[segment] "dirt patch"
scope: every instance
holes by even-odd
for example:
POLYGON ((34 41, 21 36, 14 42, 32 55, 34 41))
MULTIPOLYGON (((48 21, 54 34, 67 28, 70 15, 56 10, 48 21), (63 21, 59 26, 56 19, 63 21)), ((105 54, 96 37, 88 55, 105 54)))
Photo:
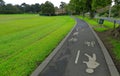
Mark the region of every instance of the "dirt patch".
POLYGON ((111 30, 103 32, 96 32, 100 38, 103 42, 108 51, 112 58, 120 74, 120 61, 116 59, 116 57, 114 53, 113 52, 113 48, 114 48, 112 44, 111 44, 109 39, 108 38, 108 37, 112 37, 111 32, 111 30))

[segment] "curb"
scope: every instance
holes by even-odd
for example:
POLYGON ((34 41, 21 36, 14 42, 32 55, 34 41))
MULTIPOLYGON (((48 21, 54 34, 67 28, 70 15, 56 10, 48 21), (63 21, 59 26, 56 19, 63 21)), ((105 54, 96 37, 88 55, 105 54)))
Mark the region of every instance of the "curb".
POLYGON ((96 33, 89 24, 85 21, 89 26, 96 38, 101 48, 105 58, 106 62, 108 66, 109 72, 110 70, 110 75, 113 76, 120 76, 120 75, 117 69, 116 68, 116 67, 111 57, 108 52, 108 51, 101 40, 96 33))
MULTIPOLYGON (((72 32, 76 26, 77 23, 77 21, 72 29, 67 35, 59 44, 48 57, 37 67, 35 71, 34 70, 30 76, 37 76, 41 73, 51 60, 56 54, 62 46, 63 44, 67 39, 72 32)), ((76 21, 76 20, 75 19, 75 21, 76 21)))

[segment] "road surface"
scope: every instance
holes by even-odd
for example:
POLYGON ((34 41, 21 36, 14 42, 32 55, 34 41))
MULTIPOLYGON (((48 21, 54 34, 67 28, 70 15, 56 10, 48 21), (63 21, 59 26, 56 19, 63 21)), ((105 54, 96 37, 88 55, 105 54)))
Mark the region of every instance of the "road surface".
POLYGON ((57 53, 48 64, 44 69, 39 75, 40 76, 111 76, 104 56, 101 48, 97 40, 92 31, 88 25, 87 23, 82 20, 76 18, 77 23, 74 29, 62 46, 57 53))

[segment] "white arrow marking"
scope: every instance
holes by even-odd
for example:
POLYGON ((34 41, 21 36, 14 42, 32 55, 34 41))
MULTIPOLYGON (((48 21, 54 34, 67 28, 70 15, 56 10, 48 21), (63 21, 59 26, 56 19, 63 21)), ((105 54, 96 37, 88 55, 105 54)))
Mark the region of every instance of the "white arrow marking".
POLYGON ((75 64, 79 63, 78 62, 79 57, 80 53, 80 50, 78 50, 75 61, 75 64))

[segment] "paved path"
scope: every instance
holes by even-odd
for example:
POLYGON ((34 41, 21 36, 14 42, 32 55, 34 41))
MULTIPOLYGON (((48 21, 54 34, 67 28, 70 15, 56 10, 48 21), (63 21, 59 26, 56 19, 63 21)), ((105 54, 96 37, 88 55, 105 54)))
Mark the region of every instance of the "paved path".
POLYGON ((88 25, 88 24, 81 20, 77 19, 76 18, 77 23, 74 29, 62 46, 57 53, 48 64, 44 69, 39 75, 40 76, 111 76, 103 53, 101 48, 97 40, 92 31, 88 25))

